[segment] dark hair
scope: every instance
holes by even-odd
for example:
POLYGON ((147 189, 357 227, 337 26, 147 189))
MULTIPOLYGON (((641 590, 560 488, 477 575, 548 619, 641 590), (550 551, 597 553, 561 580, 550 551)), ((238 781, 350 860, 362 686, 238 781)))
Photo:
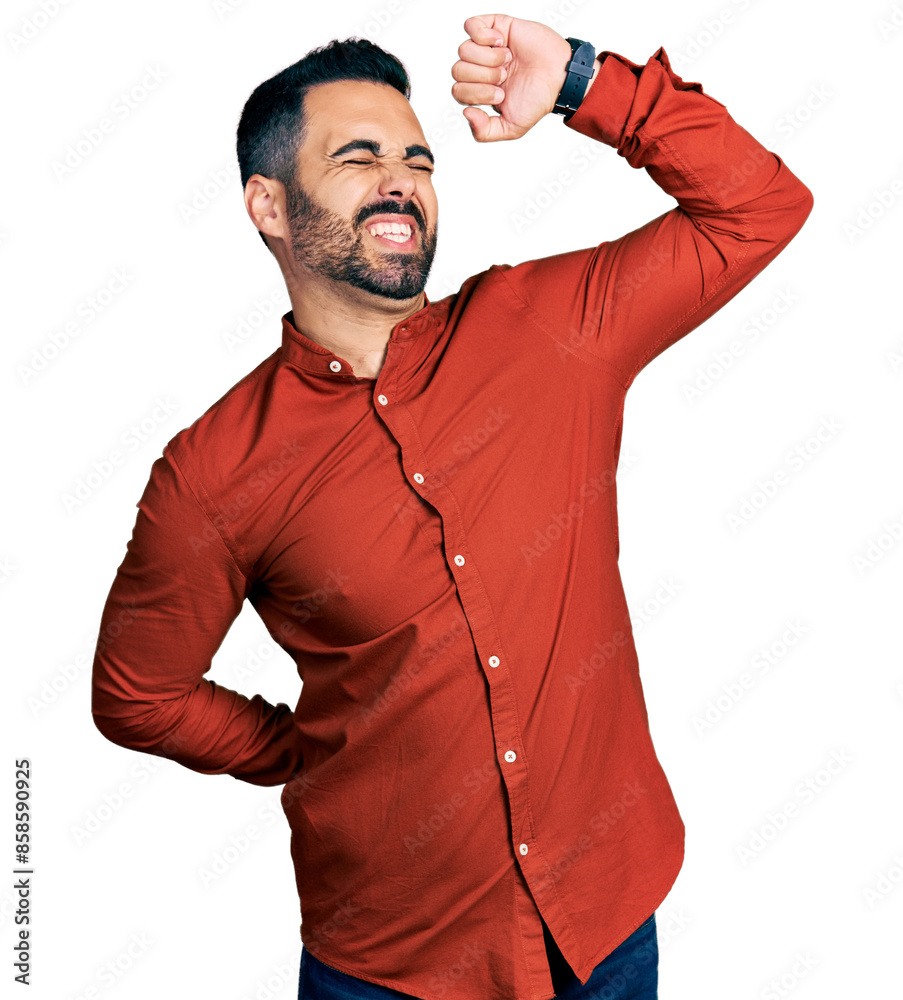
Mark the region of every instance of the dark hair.
MULTIPOLYGON (((280 180, 290 191, 295 181, 297 153, 305 137, 304 97, 310 88, 323 83, 346 80, 370 81, 389 84, 410 100, 410 82, 404 65, 395 57, 367 39, 352 37, 343 41, 335 40, 311 51, 301 59, 259 85, 245 103, 237 129, 236 146, 242 188, 253 173, 280 180)), ((264 233, 260 236, 269 249, 264 233)))

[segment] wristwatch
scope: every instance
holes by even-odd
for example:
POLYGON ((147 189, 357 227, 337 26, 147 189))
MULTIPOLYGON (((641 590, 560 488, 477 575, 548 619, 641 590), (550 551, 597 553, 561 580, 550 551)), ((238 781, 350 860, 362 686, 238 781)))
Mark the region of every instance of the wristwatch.
POLYGON ((564 116, 566 122, 579 107, 587 90, 588 82, 594 72, 595 50, 591 43, 568 37, 572 53, 571 60, 568 64, 566 80, 556 101, 553 112, 564 116))

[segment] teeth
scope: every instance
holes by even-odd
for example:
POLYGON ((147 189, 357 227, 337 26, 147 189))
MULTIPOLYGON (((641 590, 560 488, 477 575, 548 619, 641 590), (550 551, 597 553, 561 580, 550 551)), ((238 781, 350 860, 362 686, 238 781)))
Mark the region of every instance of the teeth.
POLYGON ((386 236, 396 242, 406 242, 410 236, 412 231, 410 226, 406 224, 380 222, 368 227, 368 231, 375 236, 386 236))

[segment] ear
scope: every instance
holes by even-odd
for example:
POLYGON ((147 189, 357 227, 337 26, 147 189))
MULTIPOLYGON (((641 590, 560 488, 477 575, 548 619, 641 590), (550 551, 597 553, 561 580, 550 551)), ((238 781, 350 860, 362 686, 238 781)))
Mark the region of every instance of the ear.
POLYGON ((286 208, 287 204, 285 188, 281 181, 258 174, 254 174, 247 180, 244 191, 244 200, 247 212, 256 228, 268 237, 288 241, 289 237, 286 208))

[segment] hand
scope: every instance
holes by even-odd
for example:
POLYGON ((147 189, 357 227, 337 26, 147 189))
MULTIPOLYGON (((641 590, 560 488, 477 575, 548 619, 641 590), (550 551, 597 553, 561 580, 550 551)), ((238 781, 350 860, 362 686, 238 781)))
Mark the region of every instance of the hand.
POLYGON ((566 79, 566 67, 571 58, 571 44, 551 28, 541 23, 500 14, 469 17, 463 27, 470 37, 461 44, 458 51, 460 58, 452 67, 452 75, 457 82, 452 86, 452 95, 459 104, 490 104, 499 115, 492 117, 478 107, 469 107, 463 112, 475 140, 481 142, 514 139, 523 135, 554 108, 555 101, 566 79))

